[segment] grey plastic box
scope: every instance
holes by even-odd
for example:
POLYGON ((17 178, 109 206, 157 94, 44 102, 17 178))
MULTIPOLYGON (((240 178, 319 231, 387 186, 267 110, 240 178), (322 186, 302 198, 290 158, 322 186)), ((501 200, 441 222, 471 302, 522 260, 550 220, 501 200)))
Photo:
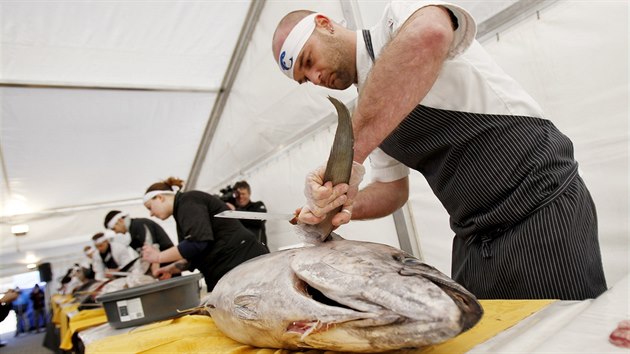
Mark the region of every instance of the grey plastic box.
POLYGON ((202 274, 197 273, 190 275, 172 278, 154 283, 104 294, 97 297, 96 301, 103 303, 109 324, 116 329, 146 324, 179 316, 178 310, 184 310, 198 306, 200 301, 200 290, 199 281, 202 274))

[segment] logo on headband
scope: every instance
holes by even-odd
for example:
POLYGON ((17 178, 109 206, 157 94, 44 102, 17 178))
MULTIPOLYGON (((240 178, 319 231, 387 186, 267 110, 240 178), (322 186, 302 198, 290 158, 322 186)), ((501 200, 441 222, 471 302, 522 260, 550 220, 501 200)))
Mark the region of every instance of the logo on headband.
POLYGON ((289 65, 287 66, 284 59, 286 55, 286 51, 283 51, 280 56, 280 64, 283 70, 290 70, 293 64, 293 58, 290 58, 289 61, 289 65))

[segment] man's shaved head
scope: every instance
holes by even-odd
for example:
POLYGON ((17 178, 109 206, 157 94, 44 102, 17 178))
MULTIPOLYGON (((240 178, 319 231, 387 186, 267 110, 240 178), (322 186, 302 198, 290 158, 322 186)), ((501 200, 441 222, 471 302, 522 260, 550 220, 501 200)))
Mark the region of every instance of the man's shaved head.
POLYGON ((314 13, 314 11, 306 10, 297 10, 289 13, 282 18, 278 24, 274 33, 272 41, 272 51, 274 56, 274 60, 277 61, 280 51, 285 40, 289 34, 296 24, 307 16, 314 13))

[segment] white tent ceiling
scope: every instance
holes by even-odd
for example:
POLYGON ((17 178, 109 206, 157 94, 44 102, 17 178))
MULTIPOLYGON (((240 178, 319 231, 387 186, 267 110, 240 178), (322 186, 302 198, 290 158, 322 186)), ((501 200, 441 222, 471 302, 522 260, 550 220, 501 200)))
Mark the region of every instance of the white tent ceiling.
MULTIPOLYGON (((287 11, 309 7, 360 27, 367 27, 379 17, 385 1, 105 1, 0 1, 0 152, 2 179, 0 187, 0 277, 24 271, 24 263, 74 259, 93 234, 102 230, 102 219, 110 209, 123 209, 138 217, 148 216, 139 199, 150 184, 172 175, 188 180, 187 188, 212 192, 243 177, 261 182, 253 186, 254 199, 263 199, 270 209, 289 211, 300 204, 301 188, 291 186, 289 201, 271 192, 287 182, 282 179, 287 175, 300 186, 304 171, 326 159, 302 161, 302 167, 289 166, 272 174, 267 168, 315 131, 329 129, 334 117, 325 96, 331 94, 351 104, 357 91, 334 92, 308 85, 298 86, 281 76, 272 58, 270 39, 277 22, 287 11), (13 237, 9 226, 27 222, 31 231, 24 237, 13 237)), ((482 30, 510 25, 502 19, 515 18, 550 5, 555 1, 457 1, 474 14, 482 30)), ((162 223, 175 238, 172 221, 162 223)), ((627 144, 627 133, 619 141, 627 144)), ((322 149, 327 149, 328 141, 322 142, 322 149)), ((277 242, 275 248, 289 242, 277 242)))

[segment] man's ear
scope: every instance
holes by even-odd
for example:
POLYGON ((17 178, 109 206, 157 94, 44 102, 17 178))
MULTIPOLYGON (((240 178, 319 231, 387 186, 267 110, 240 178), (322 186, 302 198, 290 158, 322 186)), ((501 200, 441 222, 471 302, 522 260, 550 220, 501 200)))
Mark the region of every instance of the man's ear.
POLYGON ((316 27, 328 31, 332 28, 333 25, 331 20, 323 14, 319 14, 315 16, 315 19, 316 27))

